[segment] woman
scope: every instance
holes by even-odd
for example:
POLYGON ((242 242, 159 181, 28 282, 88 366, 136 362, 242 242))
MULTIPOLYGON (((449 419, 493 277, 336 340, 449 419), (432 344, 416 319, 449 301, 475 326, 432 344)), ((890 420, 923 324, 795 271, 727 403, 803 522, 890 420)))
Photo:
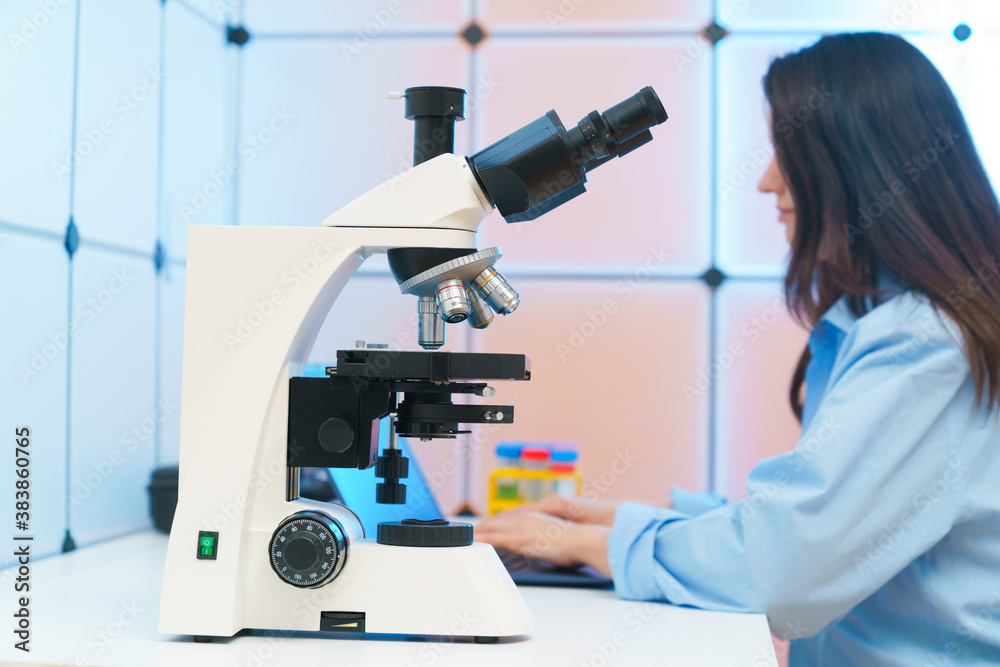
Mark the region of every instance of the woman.
POLYGON ((953 94, 938 71, 919 51, 899 37, 879 33, 827 36, 811 47, 773 62, 764 80, 776 155, 758 188, 774 195, 792 248, 785 286, 790 309, 812 331, 791 383, 790 402, 803 427, 802 439, 792 452, 760 462, 748 476, 748 499, 699 513, 675 501, 673 510, 626 503, 614 508, 553 499, 501 516, 477 526, 477 539, 559 563, 587 563, 613 575, 618 594, 624 598, 660 600, 712 610, 766 612, 774 634, 791 639, 791 665, 959 665, 1000 663, 1000 272, 1000 209, 953 94))

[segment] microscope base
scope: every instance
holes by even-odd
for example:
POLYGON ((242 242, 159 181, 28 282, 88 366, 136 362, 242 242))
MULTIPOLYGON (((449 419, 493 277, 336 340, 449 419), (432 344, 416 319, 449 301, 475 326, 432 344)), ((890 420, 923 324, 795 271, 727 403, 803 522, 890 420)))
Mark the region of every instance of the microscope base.
POLYGON ((533 618, 523 598, 492 547, 481 542, 462 547, 405 547, 382 545, 371 539, 364 539, 350 544, 347 562, 339 576, 328 585, 318 588, 296 588, 282 582, 271 570, 254 577, 254 585, 244 587, 244 598, 236 613, 243 618, 227 630, 189 625, 192 615, 171 615, 176 622, 167 624, 162 613, 160 632, 197 636, 231 636, 243 628, 263 630, 360 632, 386 634, 454 636, 474 636, 478 643, 489 642, 498 637, 529 634, 533 629, 533 618), (330 628, 330 616, 360 619, 337 628, 330 628))

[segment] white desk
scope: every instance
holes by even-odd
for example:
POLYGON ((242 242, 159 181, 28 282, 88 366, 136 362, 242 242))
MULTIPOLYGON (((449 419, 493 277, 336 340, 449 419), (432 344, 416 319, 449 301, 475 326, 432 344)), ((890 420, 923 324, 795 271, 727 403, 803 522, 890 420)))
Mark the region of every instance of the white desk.
MULTIPOLYGON (((680 667, 764 667, 777 665, 765 617, 758 614, 731 614, 679 608, 663 604, 622 602, 610 591, 522 587, 524 596, 536 617, 536 630, 531 637, 501 639, 497 645, 476 645, 471 640, 447 642, 382 635, 340 637, 301 632, 290 636, 258 631, 242 633, 232 639, 197 645, 188 637, 162 636, 156 632, 161 578, 167 538, 157 533, 145 532, 32 563, 32 651, 28 655, 13 648, 13 635, 6 629, 0 651, 0 661, 109 666, 225 667, 298 667, 304 665, 457 666, 565 665, 575 667, 609 667, 615 665, 676 665, 680 667)), ((9 620, 15 603, 11 570, 0 573, 0 612, 9 620)))

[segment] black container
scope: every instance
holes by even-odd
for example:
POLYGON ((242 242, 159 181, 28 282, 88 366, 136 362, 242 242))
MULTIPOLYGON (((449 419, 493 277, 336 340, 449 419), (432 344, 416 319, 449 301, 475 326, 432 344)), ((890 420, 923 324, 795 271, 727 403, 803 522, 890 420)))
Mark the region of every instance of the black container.
POLYGON ((155 469, 152 474, 151 482, 148 488, 150 499, 150 510, 155 528, 164 533, 169 533, 178 500, 178 482, 179 474, 178 467, 172 466, 155 469))

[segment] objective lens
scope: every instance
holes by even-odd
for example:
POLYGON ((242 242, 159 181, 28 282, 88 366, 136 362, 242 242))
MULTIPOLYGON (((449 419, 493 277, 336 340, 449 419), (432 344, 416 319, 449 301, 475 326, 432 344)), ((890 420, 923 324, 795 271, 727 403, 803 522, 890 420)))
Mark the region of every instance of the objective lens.
POLYGON ((470 308, 463 282, 457 279, 444 280, 437 285, 436 299, 440 310, 441 318, 450 323, 458 323, 464 321, 469 315, 470 308))
POLYGON ((501 274, 492 266, 479 274, 473 281, 473 285, 481 295, 496 312, 505 315, 512 313, 518 306, 520 302, 518 293, 502 274, 501 274))
POLYGON ((418 297, 418 344, 425 349, 438 349, 445 343, 445 324, 440 315, 435 297, 418 297))
POLYGON ((470 288, 466 291, 470 307, 470 313, 467 321, 474 329, 483 329, 489 326, 495 316, 489 305, 481 298, 476 290, 470 288))

